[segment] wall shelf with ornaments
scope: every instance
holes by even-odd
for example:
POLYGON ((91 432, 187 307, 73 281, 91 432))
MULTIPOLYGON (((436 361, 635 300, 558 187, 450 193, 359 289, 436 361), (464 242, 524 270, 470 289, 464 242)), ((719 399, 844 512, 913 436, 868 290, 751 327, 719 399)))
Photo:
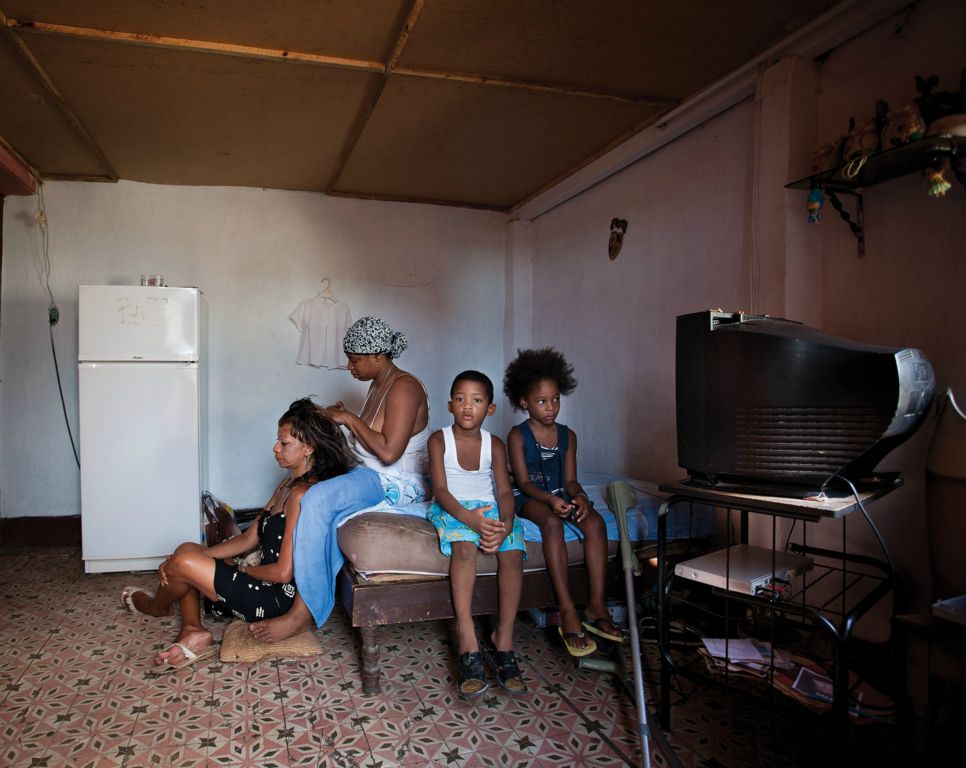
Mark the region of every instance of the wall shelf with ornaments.
MULTIPOLYGON (((789 189, 821 190, 828 198, 832 206, 847 224, 857 240, 859 257, 864 256, 864 234, 862 189, 915 172, 941 169, 947 164, 962 186, 966 189, 966 174, 962 169, 961 157, 966 154, 966 137, 954 136, 930 136, 871 154, 864 161, 854 160, 844 165, 791 182, 785 186, 789 189), (853 217, 844 207, 838 197, 842 194, 852 195, 856 201, 856 211, 853 217)), ((941 177, 935 183, 942 181, 941 177)))

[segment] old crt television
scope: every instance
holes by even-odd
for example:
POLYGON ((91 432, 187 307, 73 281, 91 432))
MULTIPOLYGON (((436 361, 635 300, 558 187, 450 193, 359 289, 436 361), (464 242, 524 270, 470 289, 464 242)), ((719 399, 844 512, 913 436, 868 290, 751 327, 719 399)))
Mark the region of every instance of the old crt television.
POLYGON ((864 487, 895 481, 895 475, 874 474, 881 459, 915 432, 930 409, 935 385, 932 366, 918 349, 875 346, 832 336, 794 321, 763 315, 706 311, 677 317, 676 346, 676 392, 678 459, 693 484, 768 495, 803 496, 847 486, 837 475, 864 487))

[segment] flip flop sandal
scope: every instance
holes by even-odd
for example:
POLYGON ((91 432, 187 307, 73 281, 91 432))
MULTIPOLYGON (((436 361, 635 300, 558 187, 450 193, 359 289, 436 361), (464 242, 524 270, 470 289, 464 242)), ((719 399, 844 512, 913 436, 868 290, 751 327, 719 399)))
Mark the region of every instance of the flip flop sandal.
POLYGON ((590 638, 590 644, 584 647, 580 647, 572 644, 573 640, 587 637, 586 633, 582 632, 572 633, 565 632, 562 626, 558 626, 558 632, 569 654, 574 657, 581 657, 589 655, 597 651, 597 647, 596 642, 590 638))
POLYGON ((199 651, 194 651, 186 645, 182 643, 175 642, 171 644, 171 648, 178 648, 184 657, 182 661, 174 663, 170 663, 161 667, 162 670, 179 670, 211 657, 219 652, 219 646, 214 643, 199 651))
POLYGON ((524 695, 529 692, 516 661, 514 651, 500 651, 490 647, 484 647, 483 652, 487 664, 496 677, 501 688, 512 695, 524 695))
POLYGON ((133 594, 137 592, 143 592, 152 599, 154 598, 154 593, 139 587, 131 586, 127 586, 122 590, 121 597, 121 602, 132 614, 146 616, 150 615, 140 611, 136 607, 133 601, 133 594))
POLYGON ((457 670, 457 687, 459 697, 464 700, 475 699, 487 691, 489 686, 483 665, 482 655, 479 651, 465 653, 459 656, 457 670))
POLYGON ((622 634, 616 634, 603 628, 607 624, 615 628, 620 629, 614 622, 609 619, 601 618, 591 618, 587 617, 581 622, 585 630, 611 642, 620 643, 625 643, 627 638, 622 634))

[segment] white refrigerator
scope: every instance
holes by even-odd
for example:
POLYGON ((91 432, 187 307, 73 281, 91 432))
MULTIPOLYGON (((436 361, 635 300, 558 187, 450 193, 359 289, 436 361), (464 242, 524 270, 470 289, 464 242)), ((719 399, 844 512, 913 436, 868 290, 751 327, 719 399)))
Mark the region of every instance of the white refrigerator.
POLYGON ((204 300, 200 289, 138 286, 79 286, 78 363, 82 553, 87 573, 154 569, 182 541, 201 541, 201 494, 206 481, 204 385, 203 377, 205 321, 204 300))

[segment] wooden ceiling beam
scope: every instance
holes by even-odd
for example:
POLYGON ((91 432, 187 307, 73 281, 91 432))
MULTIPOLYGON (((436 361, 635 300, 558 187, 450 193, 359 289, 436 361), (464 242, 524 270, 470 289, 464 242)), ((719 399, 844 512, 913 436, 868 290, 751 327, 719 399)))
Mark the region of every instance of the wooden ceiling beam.
POLYGON ((21 31, 108 42, 129 44, 232 56, 244 58, 278 60, 381 73, 385 71, 385 64, 379 62, 277 49, 184 38, 81 27, 45 22, 6 19, 6 27, 21 31))
POLYGON ((675 106, 680 102, 676 100, 645 96, 640 96, 597 90, 590 90, 564 85, 495 77, 475 74, 404 68, 395 68, 395 74, 426 79, 433 79, 523 90, 613 101, 661 107, 675 106))
POLYGON ((0 12, 0 22, 3 22, 4 31, 8 36, 17 52, 21 56, 49 94, 62 114, 93 153, 105 171, 107 180, 114 182, 118 181, 118 176, 113 166, 88 129, 27 46, 9 23, 8 19, 0 12))
POLYGON ((410 196, 352 192, 331 190, 325 193, 330 196, 335 197, 390 202, 399 202, 440 206, 457 207, 467 209, 493 211, 503 213, 508 213, 510 209, 508 206, 493 205, 427 198, 412 197, 410 196))
POLYGON ((394 71, 405 46, 415 26, 423 7, 425 0, 414 0, 402 29, 397 37, 393 50, 386 65, 385 70, 386 74, 390 74, 394 71))
POLYGON ((40 182, 40 174, 0 136, 0 197, 11 194, 18 195, 29 195, 35 193, 40 182))
POLYGON ((407 17, 398 35, 389 58, 383 70, 383 74, 370 96, 363 105, 344 144, 336 166, 324 190, 326 194, 331 194, 342 174, 365 128, 383 93, 395 66, 405 46, 423 8, 424 0, 413 0, 407 17))
POLYGON ((479 74, 397 67, 398 61, 424 4, 424 0, 414 0, 409 13, 387 62, 383 62, 221 42, 82 27, 48 22, 0 18, 8 29, 21 32, 63 36, 82 39, 232 56, 241 58, 274 60, 384 74, 398 74, 416 78, 440 80, 588 98, 601 99, 661 107, 672 107, 678 104, 676 100, 647 96, 581 88, 564 84, 545 83, 479 74))

